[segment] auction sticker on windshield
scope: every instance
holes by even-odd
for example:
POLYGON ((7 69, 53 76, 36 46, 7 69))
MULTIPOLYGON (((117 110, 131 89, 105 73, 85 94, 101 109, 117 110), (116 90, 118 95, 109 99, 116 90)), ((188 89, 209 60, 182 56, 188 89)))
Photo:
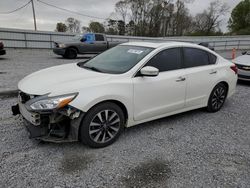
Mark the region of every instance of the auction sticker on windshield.
POLYGON ((128 53, 131 53, 138 54, 138 55, 144 52, 141 50, 130 49, 129 48, 128 53))

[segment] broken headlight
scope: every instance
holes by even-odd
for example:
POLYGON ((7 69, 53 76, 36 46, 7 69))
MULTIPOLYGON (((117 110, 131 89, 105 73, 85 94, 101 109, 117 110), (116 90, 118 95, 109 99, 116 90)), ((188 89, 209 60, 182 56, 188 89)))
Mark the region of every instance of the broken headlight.
POLYGON ((64 107, 70 103, 77 95, 78 94, 70 94, 72 95, 67 95, 55 97, 44 99, 40 100, 35 102, 30 105, 31 109, 36 110, 48 110, 59 109, 64 107))

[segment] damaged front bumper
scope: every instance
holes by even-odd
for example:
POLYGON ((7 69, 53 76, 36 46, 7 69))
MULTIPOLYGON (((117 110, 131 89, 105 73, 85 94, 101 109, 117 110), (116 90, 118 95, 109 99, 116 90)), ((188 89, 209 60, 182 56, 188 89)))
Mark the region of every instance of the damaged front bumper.
POLYGON ((80 124, 83 117, 84 113, 75 108, 68 105, 62 108, 48 111, 32 111, 26 104, 26 102, 19 100, 18 104, 12 107, 12 111, 13 115, 21 114, 26 123, 25 124, 27 129, 30 134, 30 138, 32 138, 48 142, 71 142, 78 141, 79 136, 78 136, 80 124))

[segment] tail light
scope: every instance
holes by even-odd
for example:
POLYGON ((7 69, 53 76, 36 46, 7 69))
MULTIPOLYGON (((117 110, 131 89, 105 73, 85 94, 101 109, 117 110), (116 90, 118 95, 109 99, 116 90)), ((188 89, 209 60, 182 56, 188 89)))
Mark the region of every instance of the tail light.
POLYGON ((236 73, 234 74, 238 74, 238 69, 236 65, 233 65, 230 67, 231 69, 232 70, 236 73))

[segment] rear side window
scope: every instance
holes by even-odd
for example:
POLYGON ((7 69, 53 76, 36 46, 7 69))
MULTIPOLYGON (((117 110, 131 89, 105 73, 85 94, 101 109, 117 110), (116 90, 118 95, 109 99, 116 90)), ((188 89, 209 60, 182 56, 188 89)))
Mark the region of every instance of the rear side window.
POLYGON ((210 53, 207 54, 209 54, 209 58, 210 64, 216 64, 217 60, 217 57, 214 55, 210 53))
POLYGON ((209 54, 205 51, 200 49, 192 48, 183 48, 184 54, 184 60, 185 66, 186 68, 202 66, 209 65, 210 63, 210 59, 209 54))
POLYGON ((96 34, 95 37, 96 41, 104 41, 104 36, 102 35, 96 34))
POLYGON ((156 55, 148 62, 146 66, 151 66, 156 68, 159 69, 160 72, 168 71, 180 69, 182 68, 181 61, 181 53, 180 48, 171 48, 173 49, 168 49, 161 52, 156 55))

